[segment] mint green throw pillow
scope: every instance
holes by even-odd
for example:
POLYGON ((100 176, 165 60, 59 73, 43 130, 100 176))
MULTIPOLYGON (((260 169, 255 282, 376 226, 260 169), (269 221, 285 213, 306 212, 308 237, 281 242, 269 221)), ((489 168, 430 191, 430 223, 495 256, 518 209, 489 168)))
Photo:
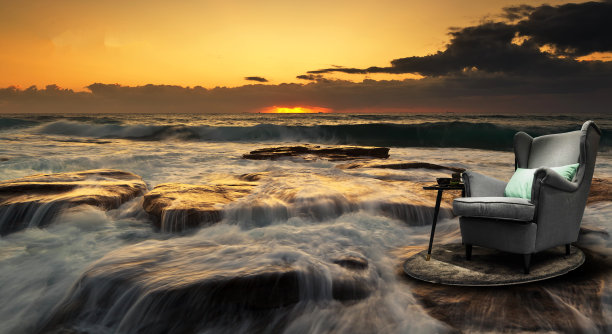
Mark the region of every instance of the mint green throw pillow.
MULTIPOLYGON (((504 192, 504 196, 509 197, 515 197, 524 198, 530 200, 534 173, 536 169, 529 169, 517 168, 514 174, 507 185, 504 192)), ((557 167, 551 167, 551 169, 558 173, 569 181, 571 181, 575 175, 579 165, 578 163, 569 165, 557 167)))

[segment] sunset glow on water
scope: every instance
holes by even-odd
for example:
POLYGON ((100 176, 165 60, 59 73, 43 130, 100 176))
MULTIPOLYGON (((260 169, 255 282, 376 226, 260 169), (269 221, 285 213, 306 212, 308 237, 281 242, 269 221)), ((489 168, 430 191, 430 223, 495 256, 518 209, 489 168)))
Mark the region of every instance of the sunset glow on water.
POLYGON ((263 113, 289 114, 293 113, 297 114, 314 113, 329 113, 333 111, 329 108, 300 106, 294 107, 286 107, 272 106, 274 107, 269 107, 260 112, 263 113))

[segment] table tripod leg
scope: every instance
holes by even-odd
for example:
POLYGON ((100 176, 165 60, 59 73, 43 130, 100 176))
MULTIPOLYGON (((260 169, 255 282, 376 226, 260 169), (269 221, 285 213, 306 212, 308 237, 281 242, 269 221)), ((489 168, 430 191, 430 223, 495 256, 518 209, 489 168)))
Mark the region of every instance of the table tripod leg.
POLYGON ((438 216, 442 195, 443 191, 442 190, 438 190, 435 207, 433 220, 432 224, 430 237, 428 250, 427 254, 426 261, 429 261, 431 256, 433 242, 435 231, 438 216))

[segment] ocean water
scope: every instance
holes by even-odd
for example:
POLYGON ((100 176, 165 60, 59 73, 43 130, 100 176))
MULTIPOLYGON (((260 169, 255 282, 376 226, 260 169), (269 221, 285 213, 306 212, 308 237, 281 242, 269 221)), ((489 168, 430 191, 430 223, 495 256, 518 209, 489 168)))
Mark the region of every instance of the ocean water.
MULTIPOLYGON (((410 280, 401 273, 402 259, 427 246, 433 202, 430 193, 418 190, 422 182, 448 175, 448 171, 420 169, 398 170, 366 168, 338 169, 339 161, 245 160, 242 155, 258 148, 301 144, 390 146, 390 159, 423 162, 470 169, 508 180, 515 168, 511 137, 520 130, 533 136, 579 129, 584 121, 592 119, 604 130, 595 171, 596 178, 612 179, 612 115, 468 115, 436 114, 349 115, 345 114, 125 115, 0 115, 0 181, 38 174, 105 168, 121 169, 141 176, 150 190, 162 183, 212 184, 238 175, 254 173, 265 175, 249 195, 227 206, 221 223, 176 234, 157 231, 143 209, 141 196, 107 212, 86 205, 65 210, 45 228, 30 228, 0 237, 0 333, 35 333, 69 302, 79 299, 77 315, 59 327, 67 331, 96 333, 173 332, 215 333, 262 332, 313 333, 545 332, 612 332, 612 241, 612 199, 587 206, 582 224, 597 232, 583 235, 577 244, 588 252, 586 268, 566 279, 520 287, 489 289, 440 288, 410 280), (180 302, 154 293, 179 290, 206 275, 225 277, 245 277, 279 263, 288 263, 300 273, 298 303, 260 310, 228 303, 227 298, 198 300, 198 293, 180 302), (355 279, 368 290, 367 296, 350 302, 337 300, 331 287, 335 279, 355 279), (332 262, 343 255, 368 260, 367 269, 355 278, 332 262), (383 205, 400 202, 409 213, 384 214, 383 205), (138 288, 112 283, 121 278, 134 283, 138 288), (520 301, 529 312, 527 316, 513 309, 520 301)), ((461 242, 457 219, 445 208, 436 233, 436 243, 461 242)))

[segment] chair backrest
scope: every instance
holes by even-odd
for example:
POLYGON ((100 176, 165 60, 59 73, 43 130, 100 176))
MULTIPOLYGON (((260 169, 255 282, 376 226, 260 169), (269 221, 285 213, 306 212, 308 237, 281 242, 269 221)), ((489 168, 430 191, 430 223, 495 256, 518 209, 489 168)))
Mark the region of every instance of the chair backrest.
POLYGON ((575 131, 571 132, 547 135, 534 138, 532 143, 527 164, 527 168, 551 167, 555 167, 578 163, 580 155, 580 141, 581 131, 575 131))
POLYGON ((581 130, 563 133, 546 135, 534 138, 531 137, 524 132, 520 132, 515 135, 514 144, 516 167, 525 168, 554 167, 562 166, 576 163, 580 163, 578 171, 574 180, 580 182, 584 176, 588 177, 590 184, 590 179, 592 178, 601 131, 593 121, 588 121, 583 124, 581 130))

